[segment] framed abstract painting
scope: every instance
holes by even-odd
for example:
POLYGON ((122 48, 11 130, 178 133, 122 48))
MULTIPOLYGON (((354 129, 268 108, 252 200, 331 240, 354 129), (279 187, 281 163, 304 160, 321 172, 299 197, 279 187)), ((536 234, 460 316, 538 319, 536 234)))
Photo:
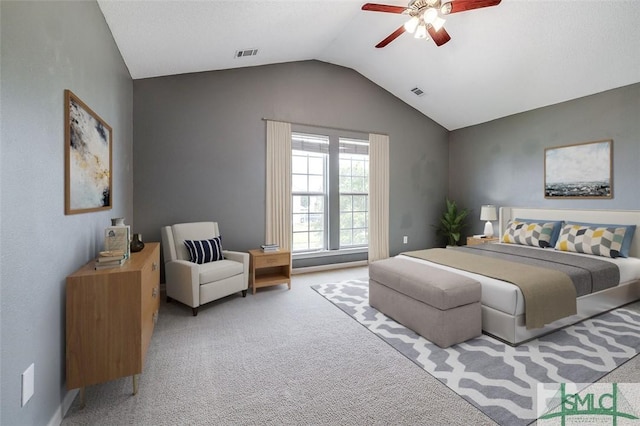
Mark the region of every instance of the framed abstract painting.
POLYGON ((613 140, 608 140, 597 141, 550 148, 545 149, 545 180, 544 184, 545 198, 592 199, 601 199, 613 198, 613 176, 612 172, 613 158, 613 140))
POLYGON ((112 128, 90 108, 69 90, 65 90, 65 195, 65 215, 112 209, 112 128))

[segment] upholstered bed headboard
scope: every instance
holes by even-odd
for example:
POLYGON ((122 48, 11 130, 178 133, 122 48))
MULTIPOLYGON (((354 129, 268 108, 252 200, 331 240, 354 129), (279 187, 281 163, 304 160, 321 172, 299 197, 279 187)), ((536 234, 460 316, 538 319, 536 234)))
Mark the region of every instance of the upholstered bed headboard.
POLYGON ((516 218, 531 219, 538 219, 556 221, 560 220, 606 224, 637 225, 636 232, 631 244, 630 255, 633 257, 640 257, 640 211, 634 210, 583 210, 561 209, 526 208, 522 207, 500 207, 499 224, 500 236, 502 236, 509 221, 516 218))

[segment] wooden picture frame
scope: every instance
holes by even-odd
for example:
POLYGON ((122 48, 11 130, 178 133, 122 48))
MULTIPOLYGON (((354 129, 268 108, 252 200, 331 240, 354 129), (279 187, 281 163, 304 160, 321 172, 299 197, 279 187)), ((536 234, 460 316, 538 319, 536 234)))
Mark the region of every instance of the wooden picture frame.
POLYGON ((545 149, 545 159, 544 172, 545 176, 544 189, 545 198, 552 199, 613 199, 613 140, 600 140, 595 141, 545 149))
POLYGON ((112 178, 112 128, 90 108, 69 90, 65 90, 64 108, 65 112, 64 122, 65 132, 65 215, 98 211, 111 209, 113 193, 112 178))

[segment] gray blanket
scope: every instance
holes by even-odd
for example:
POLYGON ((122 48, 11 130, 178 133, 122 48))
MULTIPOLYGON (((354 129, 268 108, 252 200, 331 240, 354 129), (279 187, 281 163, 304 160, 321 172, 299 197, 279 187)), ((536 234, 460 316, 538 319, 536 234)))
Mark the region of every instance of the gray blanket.
POLYGON ((578 297, 614 287, 619 284, 620 277, 619 268, 613 263, 600 259, 596 256, 577 256, 552 250, 533 250, 529 248, 512 244, 482 244, 460 247, 454 249, 485 256, 556 270, 567 274, 574 284, 578 297))
POLYGON ((527 329, 538 328, 556 320, 576 313, 576 297, 619 285, 619 270, 616 264, 599 259, 595 256, 577 256, 550 250, 536 250, 522 246, 507 244, 483 244, 446 249, 432 249, 407 252, 403 254, 498 279, 517 285, 523 293, 525 304, 525 323, 527 329))
POLYGON ((512 283, 519 287, 523 295, 525 306, 525 324, 527 329, 539 328, 558 319, 573 315, 577 312, 576 303, 576 291, 572 282, 568 275, 562 272, 555 270, 492 257, 483 256, 461 250, 436 248, 402 253, 403 254, 443 265, 512 283))

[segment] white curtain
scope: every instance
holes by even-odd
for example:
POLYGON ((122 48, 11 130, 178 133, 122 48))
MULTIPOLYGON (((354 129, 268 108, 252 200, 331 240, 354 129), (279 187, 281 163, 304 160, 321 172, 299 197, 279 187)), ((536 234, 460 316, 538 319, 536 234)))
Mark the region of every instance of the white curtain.
POLYGON ((369 157, 370 162, 369 179, 369 251, 368 255, 369 263, 389 257, 389 144, 389 139, 388 135, 373 134, 369 134, 369 157))
POLYGON ((266 140, 267 144, 266 151, 266 227, 265 244, 278 244, 282 250, 291 250, 291 225, 291 141, 291 123, 271 121, 267 120, 266 140))

